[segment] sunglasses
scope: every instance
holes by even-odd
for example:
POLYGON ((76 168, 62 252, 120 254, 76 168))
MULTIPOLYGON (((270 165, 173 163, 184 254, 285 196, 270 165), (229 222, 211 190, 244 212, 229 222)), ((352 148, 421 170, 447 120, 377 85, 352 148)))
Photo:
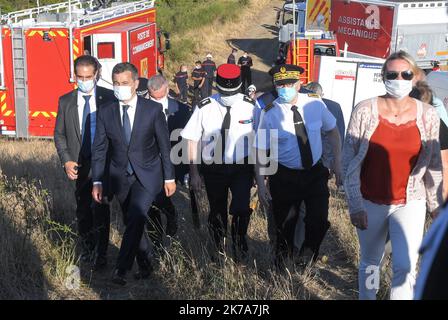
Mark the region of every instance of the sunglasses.
POLYGON ((388 80, 393 80, 397 79, 399 74, 401 74, 401 77, 405 80, 412 80, 414 76, 414 73, 410 70, 408 70, 406 71, 399 72, 395 71, 386 71, 385 75, 385 79, 388 80))

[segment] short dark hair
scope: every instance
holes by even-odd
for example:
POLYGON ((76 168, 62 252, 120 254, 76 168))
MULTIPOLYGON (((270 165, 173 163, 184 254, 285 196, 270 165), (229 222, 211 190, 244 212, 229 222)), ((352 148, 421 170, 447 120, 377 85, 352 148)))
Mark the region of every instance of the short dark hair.
POLYGON ((238 52, 239 51, 235 48, 232 49, 233 54, 234 52, 238 52))
POLYGON ((79 66, 93 66, 94 68, 94 72, 96 73, 98 69, 98 61, 95 57, 88 55, 81 55, 83 56, 79 56, 74 62, 74 66, 75 70, 76 73, 76 68, 79 66))
POLYGON ((202 62, 198 60, 198 61, 195 62, 195 64, 201 64, 202 66, 202 62))
POLYGON ((139 77, 137 68, 132 64, 128 62, 122 62, 124 63, 119 63, 116 65, 114 67, 112 71, 112 78, 115 74, 119 74, 128 71, 130 71, 132 75, 133 80, 138 80, 139 77))

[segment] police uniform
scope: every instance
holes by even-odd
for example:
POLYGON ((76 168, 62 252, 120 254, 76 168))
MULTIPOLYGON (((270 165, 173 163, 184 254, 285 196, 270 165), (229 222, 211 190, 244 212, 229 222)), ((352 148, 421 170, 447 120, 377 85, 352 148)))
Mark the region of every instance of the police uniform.
POLYGON ((194 80, 193 88, 194 94, 194 99, 192 105, 195 106, 201 99, 202 91, 199 87, 201 83, 202 82, 202 78, 205 78, 206 77, 206 73, 203 69, 202 67, 198 69, 196 67, 192 72, 191 77, 194 78, 201 78, 201 79, 201 80, 194 80))
POLYGON ((180 71, 176 73, 175 78, 175 82, 177 85, 179 89, 179 98, 183 103, 187 102, 188 92, 188 83, 187 85, 188 78, 188 74, 189 73, 180 71))
POLYGON ((181 134, 184 139, 202 142, 202 158, 201 173, 204 178, 207 195, 210 204, 209 225, 217 247, 220 248, 223 238, 227 233, 228 191, 232 192, 232 201, 230 205, 230 213, 232 217, 231 229, 233 248, 244 254, 247 250, 246 236, 251 212, 250 205, 250 191, 253 184, 253 165, 248 162, 255 133, 254 120, 255 102, 248 97, 238 93, 241 85, 240 74, 240 68, 235 65, 225 64, 218 67, 217 78, 217 87, 220 94, 202 100, 195 109, 191 118, 181 134), (222 152, 222 145, 226 146, 222 152))
POLYGON ((203 98, 210 97, 212 94, 213 84, 215 76, 216 69, 216 65, 214 61, 212 61, 210 57, 202 63, 202 67, 203 69, 206 73, 206 78, 203 89, 203 98))
MULTIPOLYGON (((336 127, 336 120, 318 96, 314 94, 298 93, 297 102, 294 106, 288 103, 282 103, 280 97, 262 111, 260 122, 257 133, 256 148, 264 150, 271 150, 271 158, 273 154, 278 164, 278 169, 276 173, 269 177, 269 185, 272 197, 273 211, 277 232, 276 252, 279 259, 287 253, 291 254, 294 247, 294 234, 298 216, 298 212, 288 216, 292 206, 299 208, 303 200, 306 206, 305 229, 305 239, 301 252, 307 249, 312 251, 315 259, 317 258, 319 247, 329 227, 328 216, 328 203, 329 193, 327 184, 329 175, 328 169, 324 167, 321 160, 322 154, 322 144, 321 131, 330 131, 336 127), (271 134, 274 142, 278 146, 270 146, 271 134), (279 152, 273 152, 274 148, 279 152)), ((290 65, 275 66, 271 71, 276 84, 281 84, 297 82, 303 69, 290 65)))
POLYGON ((246 92, 246 88, 252 84, 252 77, 251 68, 253 65, 252 59, 249 55, 245 57, 243 56, 239 58, 238 63, 241 67, 241 73, 242 85, 241 90, 244 94, 246 92))

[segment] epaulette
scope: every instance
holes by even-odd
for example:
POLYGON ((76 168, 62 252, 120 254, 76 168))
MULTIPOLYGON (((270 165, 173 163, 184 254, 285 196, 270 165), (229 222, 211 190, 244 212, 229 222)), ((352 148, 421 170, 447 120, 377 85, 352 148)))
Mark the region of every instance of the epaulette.
POLYGON ((270 110, 274 107, 274 103, 272 102, 266 106, 263 110, 266 112, 268 112, 270 110))
POLYGON ((203 99, 203 100, 199 102, 198 107, 199 108, 201 108, 210 103, 211 103, 211 99, 210 98, 207 98, 203 99))
POLYGON ((256 101, 251 98, 245 95, 243 99, 244 101, 252 104, 255 105, 256 101))
POLYGON ((308 93, 308 97, 316 98, 320 99, 320 96, 318 94, 314 93, 308 93))

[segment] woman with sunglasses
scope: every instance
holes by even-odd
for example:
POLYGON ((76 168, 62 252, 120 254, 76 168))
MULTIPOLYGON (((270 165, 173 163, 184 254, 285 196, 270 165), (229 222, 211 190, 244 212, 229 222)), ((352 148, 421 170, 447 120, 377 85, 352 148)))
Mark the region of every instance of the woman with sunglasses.
POLYGON ((348 203, 351 222, 357 229, 360 246, 359 285, 359 299, 376 299, 380 281, 380 265, 384 254, 386 239, 390 238, 393 250, 392 255, 393 274, 390 299, 412 299, 415 281, 419 247, 423 236, 426 212, 436 215, 442 202, 442 167, 440 154, 439 135, 440 120, 434 108, 408 96, 413 86, 413 80, 417 69, 415 61, 409 54, 400 51, 391 55, 385 62, 382 69, 382 75, 387 94, 360 102, 353 111, 348 128, 344 147, 343 162, 344 186, 348 203))

